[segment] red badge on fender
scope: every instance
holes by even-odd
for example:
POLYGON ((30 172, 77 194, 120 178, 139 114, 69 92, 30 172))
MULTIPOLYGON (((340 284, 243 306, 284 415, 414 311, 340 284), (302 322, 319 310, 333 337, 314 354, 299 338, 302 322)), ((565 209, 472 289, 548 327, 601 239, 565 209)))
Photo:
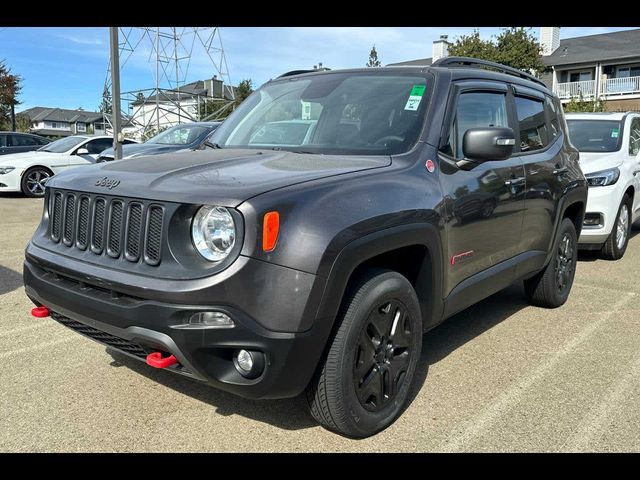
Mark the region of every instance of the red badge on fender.
POLYGON ((433 161, 430 159, 428 160, 427 160, 425 165, 428 172, 433 173, 435 169, 435 165, 433 161))

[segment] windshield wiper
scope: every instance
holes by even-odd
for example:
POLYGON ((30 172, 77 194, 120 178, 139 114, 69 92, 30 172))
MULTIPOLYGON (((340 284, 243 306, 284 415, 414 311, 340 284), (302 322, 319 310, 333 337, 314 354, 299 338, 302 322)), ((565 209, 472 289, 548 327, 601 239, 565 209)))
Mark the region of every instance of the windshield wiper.
POLYGON ((206 140, 203 144, 208 147, 214 149, 221 149, 224 147, 221 147, 218 143, 214 143, 207 141, 206 140))

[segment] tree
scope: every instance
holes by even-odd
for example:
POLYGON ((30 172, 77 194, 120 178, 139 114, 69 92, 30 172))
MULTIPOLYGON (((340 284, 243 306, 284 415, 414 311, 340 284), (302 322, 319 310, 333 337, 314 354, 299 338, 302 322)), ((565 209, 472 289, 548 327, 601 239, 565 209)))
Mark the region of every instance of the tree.
POLYGON ((511 27, 502 30, 500 34, 490 40, 482 40, 478 30, 474 30, 473 34, 460 36, 448 50, 449 55, 456 56, 463 56, 496 62, 538 75, 546 69, 541 57, 541 46, 529 29, 522 27, 511 27))
POLYGON ((4 60, 0 60, 0 129, 12 130, 12 117, 15 111, 15 106, 21 103, 16 99, 22 89, 21 84, 22 78, 18 75, 12 74, 10 68, 7 67, 4 60))
POLYGON ((112 114, 112 97, 109 88, 105 85, 102 96, 102 101, 99 107, 99 112, 107 114, 112 114))
POLYGON ((602 112, 606 111, 606 107, 605 102, 598 99, 588 100, 584 100, 581 92, 578 97, 571 98, 570 102, 564 105, 564 110, 566 113, 573 112, 602 112))
POLYGON ((240 82, 238 86, 235 90, 235 105, 236 107, 240 105, 253 91, 252 79, 245 79, 240 82))
POLYGON ((19 114, 17 115, 16 116, 16 131, 21 132, 29 132, 31 128, 31 122, 30 117, 24 114, 19 114))
POLYGON ((380 61, 378 58, 377 49, 376 51, 375 45, 373 45, 369 55, 369 59, 367 65, 366 63, 366 67, 380 67, 382 66, 380 61))

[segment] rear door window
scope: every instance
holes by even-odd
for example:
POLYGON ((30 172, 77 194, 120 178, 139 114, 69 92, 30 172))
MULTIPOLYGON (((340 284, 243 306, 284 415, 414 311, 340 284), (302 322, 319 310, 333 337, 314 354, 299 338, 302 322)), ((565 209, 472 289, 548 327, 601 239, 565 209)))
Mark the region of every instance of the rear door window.
POLYGON ((520 137, 520 148, 521 152, 529 152, 545 148, 549 143, 549 136, 545 119, 544 106, 542 101, 525 97, 516 96, 515 101, 519 127, 520 137))

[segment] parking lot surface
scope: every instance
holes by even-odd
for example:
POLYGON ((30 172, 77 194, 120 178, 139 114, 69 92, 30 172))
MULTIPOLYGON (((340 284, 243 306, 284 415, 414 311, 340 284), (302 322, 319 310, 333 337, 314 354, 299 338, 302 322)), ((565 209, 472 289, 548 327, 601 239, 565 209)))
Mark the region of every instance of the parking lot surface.
POLYGON ((436 451, 640 451, 640 236, 636 227, 624 259, 617 262, 604 261, 591 254, 581 254, 573 289, 566 306, 551 311, 526 305, 521 285, 513 286, 464 311, 425 335, 414 400, 397 422, 383 432, 367 440, 349 440, 319 428, 307 412, 304 398, 274 401, 245 400, 107 351, 104 347, 48 319, 33 319, 29 312, 32 306, 22 287, 22 265, 24 249, 42 214, 42 200, 5 195, 0 198, 0 451, 181 451, 243 452, 308 451, 401 452, 436 451))

